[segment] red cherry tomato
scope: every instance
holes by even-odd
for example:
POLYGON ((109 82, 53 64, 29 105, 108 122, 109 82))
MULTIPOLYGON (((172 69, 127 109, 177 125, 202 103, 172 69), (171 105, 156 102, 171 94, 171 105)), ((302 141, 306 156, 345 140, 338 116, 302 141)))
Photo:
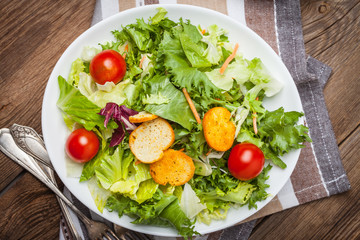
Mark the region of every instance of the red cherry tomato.
POLYGON ((265 160, 264 155, 260 148, 253 144, 249 143, 241 143, 234 146, 231 151, 228 161, 228 168, 231 174, 236 178, 243 181, 248 180, 254 178, 260 174, 264 166, 265 160))
POLYGON ((68 138, 65 145, 65 149, 68 156, 73 160, 77 162, 81 162, 81 163, 90 161, 93 157, 94 158, 98 151, 99 147, 99 141, 95 133, 91 131, 87 131, 86 129, 78 129, 74 131, 73 131, 68 138))
POLYGON ((105 50, 95 55, 95 56, 90 63, 89 70, 91 75, 97 84, 103 85, 107 82, 112 82, 116 84, 122 80, 126 72, 126 63, 123 57, 117 52, 113 50, 105 50))

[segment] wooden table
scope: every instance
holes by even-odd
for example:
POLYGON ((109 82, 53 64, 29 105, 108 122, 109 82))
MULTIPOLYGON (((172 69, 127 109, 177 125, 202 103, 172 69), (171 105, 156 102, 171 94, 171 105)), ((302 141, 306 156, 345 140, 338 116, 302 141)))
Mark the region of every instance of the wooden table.
MULTIPOLYGON (((249 239, 360 239, 360 130, 359 126, 360 116, 360 0, 334 1, 303 1, 301 4, 305 45, 307 53, 333 67, 333 73, 324 91, 327 106, 345 169, 353 189, 348 192, 306 204, 260 219, 249 239)), ((0 5, 0 40, 1 44, 0 55, 0 128, 11 126, 14 122, 32 127, 41 133, 41 112, 42 98, 48 78, 56 62, 66 48, 77 36, 90 27, 95 1, 57 1, 37 0, 21 1, 1 0, 0 5)), ((59 226, 60 210, 55 197, 44 185, 4 155, 0 153, 0 239, 57 239, 59 235, 59 226)))

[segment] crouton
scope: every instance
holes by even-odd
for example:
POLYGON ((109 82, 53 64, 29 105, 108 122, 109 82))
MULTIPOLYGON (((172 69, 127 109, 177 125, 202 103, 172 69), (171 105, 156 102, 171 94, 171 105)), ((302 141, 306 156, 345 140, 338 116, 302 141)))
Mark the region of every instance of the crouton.
POLYGON ((132 123, 140 123, 152 120, 158 118, 158 116, 144 111, 142 111, 135 115, 129 117, 129 121, 132 123))
POLYGON ((150 164, 150 173, 155 182, 161 185, 169 184, 173 186, 178 186, 183 185, 190 180, 193 176, 195 171, 195 167, 192 159, 184 153, 180 151, 177 151, 172 149, 168 149, 168 150, 164 152, 164 156, 160 160, 150 164))
POLYGON ((215 107, 206 112, 203 119, 203 129, 205 138, 209 146, 215 150, 220 151, 226 151, 232 147, 235 135, 236 128, 234 123, 230 121, 231 114, 226 108, 220 107, 215 107))
POLYGON ((161 118, 156 118, 156 119, 149 121, 144 122, 131 133, 129 137, 129 145, 132 152, 138 160, 144 163, 150 163, 154 162, 158 160, 163 157, 163 152, 171 146, 175 140, 175 136, 174 131, 170 124, 165 120, 161 118))

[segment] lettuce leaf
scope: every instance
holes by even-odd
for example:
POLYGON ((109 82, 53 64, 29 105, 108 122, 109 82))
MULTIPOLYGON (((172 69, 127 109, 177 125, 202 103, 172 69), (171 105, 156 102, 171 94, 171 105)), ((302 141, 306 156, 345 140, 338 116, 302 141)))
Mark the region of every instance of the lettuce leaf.
POLYGON ((162 104, 166 104, 170 102, 170 99, 164 96, 159 92, 157 93, 159 94, 153 94, 145 96, 142 100, 142 102, 144 105, 149 104, 158 104, 156 105, 162 104))
POLYGON ((117 194, 110 196, 106 204, 106 208, 110 211, 117 211, 120 217, 125 214, 136 219, 131 223, 164 226, 172 226, 176 228, 181 235, 187 239, 197 232, 194 231, 194 223, 189 220, 181 209, 179 204, 179 200, 173 195, 164 194, 160 189, 157 189, 153 197, 140 204, 126 197, 117 194))
POLYGON ((79 181, 82 182, 86 181, 90 179, 94 176, 96 167, 100 164, 104 156, 108 154, 108 149, 106 148, 104 149, 99 149, 99 150, 96 156, 84 165, 81 176, 79 181))
POLYGON ((136 195, 134 199, 139 203, 141 203, 151 198, 153 195, 157 190, 159 186, 153 179, 149 179, 140 183, 138 190, 135 195, 136 195))
POLYGON ((156 183, 146 180, 152 180, 149 170, 149 166, 145 164, 136 164, 133 162, 129 167, 128 172, 128 176, 124 177, 116 182, 111 186, 110 191, 120 193, 140 203, 152 197, 153 194, 156 190, 158 186, 156 183))
POLYGON ((223 90, 228 91, 233 88, 234 80, 239 84, 244 84, 248 79, 249 81, 250 73, 245 62, 245 61, 236 60, 228 65, 224 74, 220 74, 220 69, 216 68, 209 72, 206 72, 206 75, 215 86, 223 90))
POLYGON ((293 111, 289 112, 285 112, 282 107, 272 112, 266 111, 265 115, 260 122, 259 127, 259 132, 261 132, 261 137, 265 143, 261 148, 264 153, 266 158, 272 159, 273 163, 277 165, 282 168, 286 168, 286 164, 277 156, 282 156, 292 150, 301 148, 305 147, 304 142, 306 141, 310 142, 312 141, 308 135, 308 128, 302 124, 297 125, 299 120, 303 115, 303 113, 293 111))
POLYGON ((249 199, 248 204, 249 209, 253 208, 257 209, 257 205, 256 202, 261 201, 266 199, 269 195, 266 191, 266 189, 270 186, 264 182, 269 178, 269 171, 270 171, 272 167, 269 163, 263 170, 256 178, 251 180, 250 183, 256 188, 252 193, 249 199))
POLYGON ((111 195, 111 192, 99 186, 95 176, 88 181, 88 188, 93 199, 99 211, 102 213, 107 201, 108 197, 112 196, 111 195))
POLYGON ((114 86, 110 91, 106 91, 98 90, 92 93, 88 98, 94 103, 98 106, 102 108, 105 107, 108 102, 113 102, 119 105, 123 104, 125 102, 126 98, 124 90, 128 85, 131 82, 127 80, 124 80, 114 86))
POLYGON ((118 146, 112 155, 105 155, 101 160, 100 164, 96 167, 95 172, 97 178, 100 183, 104 189, 109 189, 112 185, 114 183, 119 180, 123 178, 124 172, 127 171, 127 168, 129 164, 134 158, 132 154, 128 152, 128 155, 126 159, 124 159, 124 151, 125 151, 122 147, 118 146), (123 162, 128 162, 127 167, 123 167, 123 162))
POLYGON ((209 209, 206 209, 199 213, 196 218, 197 222, 201 223, 210 224, 212 220, 221 220, 226 219, 227 213, 228 208, 224 208, 222 209, 216 209, 210 212, 209 209))
POLYGON ((250 77, 250 81, 256 85, 261 85, 262 89, 264 89, 265 93, 266 96, 269 97, 273 96, 281 90, 283 86, 283 83, 276 79, 272 77, 262 62, 259 58, 253 58, 248 64, 248 68, 251 72, 250 77))
POLYGON ((200 68, 205 67, 210 67, 212 64, 204 57, 203 57, 205 50, 205 49, 202 45, 198 44, 191 39, 187 34, 183 33, 180 34, 180 39, 181 45, 187 58, 189 61, 192 67, 200 68))
POLYGON ((168 32, 165 32, 163 39, 160 44, 159 49, 159 54, 158 59, 164 58, 164 65, 167 71, 171 73, 174 77, 170 80, 179 88, 185 88, 191 96, 194 92, 201 95, 212 96, 222 98, 220 91, 208 78, 205 73, 198 70, 197 68, 193 67, 186 61, 187 57, 183 49, 182 44, 178 36, 172 35, 168 32))
POLYGON ((144 110, 151 113, 159 116, 165 119, 170 120, 179 124, 185 128, 191 131, 193 123, 196 123, 196 121, 186 100, 186 99, 181 91, 174 87, 166 76, 155 76, 148 81, 148 94, 160 94, 166 98, 171 100, 166 104, 149 104, 145 106, 144 110), (178 110, 181 109, 181 111, 178 110))
POLYGON ((151 18, 151 23, 153 24, 157 24, 162 20, 163 20, 166 14, 167 14, 167 10, 161 7, 157 8, 158 12, 152 17, 151 18))
POLYGON ((206 206, 200 203, 200 199, 196 196, 196 194, 189 184, 185 183, 183 191, 181 197, 180 205, 182 210, 189 219, 193 219, 196 215, 204 209, 206 209, 206 206))
POLYGON ((186 239, 190 238, 195 234, 200 234, 194 230, 194 222, 191 222, 190 220, 185 214, 180 207, 179 202, 180 201, 176 198, 172 203, 163 210, 159 216, 162 219, 164 219, 168 221, 177 229, 179 234, 183 236, 186 239))
POLYGON ((150 37, 150 33, 147 31, 145 31, 138 29, 127 27, 123 29, 126 31, 126 32, 131 38, 136 45, 139 50, 147 52, 145 51, 149 50, 153 45, 153 42, 151 38, 150 37))
POLYGON ((101 51, 101 49, 97 47, 95 47, 85 46, 82 51, 81 55, 81 59, 86 62, 90 62, 96 54, 100 53, 101 51))
POLYGON ((85 68, 83 61, 79 58, 72 62, 70 73, 68 79, 68 83, 74 86, 77 86, 79 82, 79 73, 84 72, 85 68))
POLYGON ((219 62, 223 57, 222 49, 219 43, 223 41, 222 36, 227 33, 226 32, 225 30, 221 29, 216 25, 214 24, 215 25, 210 25, 208 28, 208 34, 204 36, 201 40, 202 41, 206 43, 207 43, 207 48, 203 54, 208 61, 212 64, 218 64, 219 62))
MULTIPOLYGON (((57 102, 57 107, 62 111, 68 115, 68 117, 85 127, 88 130, 92 130, 95 126, 100 129, 104 129, 104 117, 99 115, 101 108, 91 102, 88 98, 83 95, 74 87, 67 83, 63 77, 59 76, 58 78, 58 82, 60 90, 60 94, 59 98, 57 102)), ((111 121, 108 127, 114 129, 118 126, 115 122, 111 121)))
POLYGON ((299 119, 303 116, 303 113, 292 111, 286 113, 282 107, 274 111, 265 111, 258 122, 258 130, 259 134, 254 134, 252 123, 252 117, 250 114, 246 120, 247 123, 242 125, 239 133, 236 139, 239 142, 249 142, 258 146, 263 152, 266 159, 271 159, 274 164, 284 169, 287 165, 283 162, 280 157, 294 149, 304 148, 304 141, 312 142, 308 134, 308 128, 302 124, 298 124, 299 119))

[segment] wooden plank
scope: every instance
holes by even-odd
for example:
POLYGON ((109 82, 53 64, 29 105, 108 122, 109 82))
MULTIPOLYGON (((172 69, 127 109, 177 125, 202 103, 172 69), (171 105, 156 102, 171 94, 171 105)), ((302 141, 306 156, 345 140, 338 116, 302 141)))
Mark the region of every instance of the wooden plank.
MULTIPOLYGON (((359 123, 359 86, 358 75, 360 50, 359 45, 359 1, 307 1, 301 0, 306 48, 308 53, 331 66, 335 72, 325 90, 325 96, 338 142, 342 143, 340 149, 353 189, 346 193, 300 206, 262 219, 253 232, 251 239, 296 239, 300 238, 351 239, 359 238, 359 163, 359 129, 353 131, 359 123), (324 4, 330 7, 324 8, 324 4)), ((90 25, 95 1, 56 1, 21 1, 1 0, 0 5, 0 41, 1 45, 0 54, 2 66, 0 70, 0 127, 7 127, 15 122, 34 127, 37 131, 41 132, 41 102, 46 82, 57 60, 69 44, 90 25)), ((59 219, 60 213, 54 196, 40 183, 27 173, 0 197, 0 239, 57 239, 59 231, 59 219)), ((0 153, 0 191, 23 170, 0 153)))
POLYGON ((0 180, 0 192, 4 191, 7 186, 23 171, 23 169, 13 162, 3 154, 1 152, 0 154, 0 173, 1 171, 0 180))
MULTIPOLYGON (((1 91, 0 104, 0 127, 8 127, 15 122, 21 124, 31 126, 41 134, 41 112, 42 98, 48 78, 56 62, 66 48, 73 40, 90 26, 95 1, 67 1, 65 5, 63 1, 0 1, 0 42, 1 46, 0 53, 1 64, 0 73, 0 87, 1 91)), ((41 183, 28 173, 26 173, 12 185, 3 192, 0 198, 0 239, 58 239, 60 212, 55 196, 41 183)), ((23 170, 4 155, 0 153, 0 192, 23 170)))
POLYGON ((46 186, 36 179, 31 174, 27 173, 19 180, 15 183, 13 187, 6 192, 0 199, 0 239, 5 239, 9 240, 14 239, 58 239, 59 234, 60 209, 55 196, 46 186))
POLYGON ((360 83, 358 74, 354 74, 356 69, 360 69, 360 17, 360 1, 346 0, 348 1, 301 1, 304 37, 306 50, 308 54, 331 66, 333 70, 333 74, 330 79, 324 90, 325 98, 332 124, 339 143, 345 139, 360 122, 360 106, 359 101, 360 83))
MULTIPOLYGON (((1 47, 0 52, 1 65, 0 72, 0 87, 1 91, 0 102, 0 127, 8 127, 15 123, 31 126, 40 133, 41 131, 41 114, 42 98, 46 85, 47 81, 54 66, 58 59, 66 48, 73 40, 90 26, 95 1, 70 1, 65 4, 61 1, 9 1, 0 1, 0 43, 1 47)), ((0 191, 11 182, 23 169, 15 164, 3 154, 0 154, 0 191)))
POLYGON ((359 213, 360 199, 360 180, 359 176, 360 166, 360 147, 360 126, 340 145, 341 156, 352 187, 351 191, 306 204, 277 213, 263 219, 256 227, 251 235, 250 239, 359 239, 360 235, 360 217, 359 213))

